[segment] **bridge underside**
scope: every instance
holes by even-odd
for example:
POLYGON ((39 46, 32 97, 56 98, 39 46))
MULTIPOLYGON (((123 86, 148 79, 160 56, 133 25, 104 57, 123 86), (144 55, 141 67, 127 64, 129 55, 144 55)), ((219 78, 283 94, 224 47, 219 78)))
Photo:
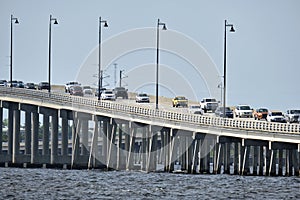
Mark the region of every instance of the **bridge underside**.
POLYGON ((162 171, 180 173, 221 173, 247 175, 294 175, 299 176, 300 165, 300 145, 296 143, 281 142, 268 140, 244 138, 244 134, 231 136, 225 136, 208 131, 198 132, 165 126, 152 125, 138 121, 120 119, 64 109, 56 109, 44 106, 37 106, 6 101, 1 101, 0 118, 0 166, 43 167, 86 168, 98 168, 124 170, 162 171), (3 129, 3 121, 7 117, 7 129, 3 129), (3 116, 5 109, 8 116, 3 116))

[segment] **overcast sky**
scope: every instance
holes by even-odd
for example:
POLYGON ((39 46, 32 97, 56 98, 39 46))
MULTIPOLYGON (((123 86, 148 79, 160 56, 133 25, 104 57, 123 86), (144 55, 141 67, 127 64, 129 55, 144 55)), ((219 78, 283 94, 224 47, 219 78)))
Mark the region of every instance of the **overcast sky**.
MULTIPOLYGON (((300 91, 299 87, 300 63, 300 0, 268 0, 246 1, 230 0, 206 1, 198 0, 190 1, 168 0, 161 1, 157 0, 148 1, 136 0, 121 1, 111 0, 68 1, 58 0, 45 1, 35 0, 0 0, 0 79, 9 79, 10 31, 10 14, 18 18, 20 23, 13 26, 13 79, 22 80, 26 82, 36 82, 47 81, 48 73, 48 52, 49 14, 58 19, 59 25, 52 25, 52 83, 57 84, 63 84, 69 81, 78 79, 78 73, 98 46, 98 22, 100 16, 108 21, 109 26, 106 30, 102 29, 102 38, 103 44, 109 40, 131 30, 147 28, 153 28, 153 47, 156 45, 155 30, 158 18, 165 22, 170 32, 178 32, 200 46, 214 65, 218 73, 214 76, 223 76, 224 30, 224 19, 235 26, 236 33, 227 32, 227 97, 229 105, 248 104, 255 108, 261 106, 276 109, 300 108, 300 91)), ((140 47, 144 51, 121 55, 107 66, 103 66, 110 77, 105 80, 107 87, 114 87, 114 77, 112 63, 117 63, 118 70, 123 69, 128 73, 127 83, 129 89, 142 88, 130 81, 137 78, 137 74, 131 72, 140 66, 153 65, 152 74, 139 74, 143 77, 151 76, 154 82, 156 55, 154 48, 140 47)), ((175 70, 187 83, 191 88, 197 100, 210 94, 205 94, 205 77, 197 83, 198 78, 193 78, 192 65, 188 60, 184 60, 178 54, 173 55, 166 50, 160 53, 160 63, 171 70, 175 70)), ((177 95, 176 89, 169 90, 161 88, 160 95, 168 96, 177 95)), ((96 72, 89 72, 87 79, 93 79, 97 73, 97 58, 93 64, 96 72)), ((141 89, 154 95, 154 86, 148 85, 141 89)), ((177 79, 168 74, 159 76, 164 80, 173 80, 177 79)), ((167 34, 161 33, 161 44, 169 38, 167 34)), ((102 58, 106 56, 107 49, 103 45, 103 51, 102 58)), ((179 41, 177 45, 184 45, 183 41, 179 41)), ((185 85, 178 79, 178 85, 185 85)), ((198 54, 192 49, 190 53, 198 54)), ((184 93, 181 87, 180 94, 184 93)), ((168 84, 163 87, 168 88, 168 84)))

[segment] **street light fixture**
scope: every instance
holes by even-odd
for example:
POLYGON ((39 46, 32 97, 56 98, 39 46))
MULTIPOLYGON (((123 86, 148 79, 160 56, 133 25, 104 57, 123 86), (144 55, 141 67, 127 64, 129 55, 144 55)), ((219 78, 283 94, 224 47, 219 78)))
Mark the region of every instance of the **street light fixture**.
POLYGON ((100 16, 99 19, 99 48, 98 46, 99 50, 99 54, 98 59, 99 59, 98 72, 98 100, 100 100, 101 94, 102 83, 103 75, 101 69, 101 26, 102 22, 104 24, 103 27, 108 27, 107 21, 106 20, 102 20, 100 16))
POLYGON ((54 24, 58 24, 57 20, 56 18, 52 18, 52 15, 50 15, 49 26, 49 58, 48 73, 48 82, 49 86, 48 91, 50 94, 51 90, 51 27, 52 23, 50 22, 54 21, 54 24))
POLYGON ((158 74, 159 72, 158 73, 159 69, 159 26, 163 26, 162 30, 167 30, 166 25, 165 23, 160 22, 160 19, 158 19, 157 24, 157 47, 156 51, 157 49, 156 64, 156 109, 158 109, 158 74))
POLYGON ((224 82, 223 87, 224 91, 223 104, 223 116, 225 119, 226 115, 226 108, 225 110, 226 106, 226 35, 227 35, 226 33, 227 27, 231 27, 230 30, 230 32, 235 32, 233 25, 234 24, 229 24, 228 25, 227 20, 225 20, 225 24, 224 29, 225 29, 224 42, 224 82))
POLYGON ((17 18, 13 17, 13 15, 11 15, 11 36, 10 40, 11 40, 10 57, 10 87, 13 87, 12 82, 12 70, 13 62, 13 58, 11 57, 13 57, 12 53, 13 55, 13 20, 15 24, 19 24, 19 22, 17 18))

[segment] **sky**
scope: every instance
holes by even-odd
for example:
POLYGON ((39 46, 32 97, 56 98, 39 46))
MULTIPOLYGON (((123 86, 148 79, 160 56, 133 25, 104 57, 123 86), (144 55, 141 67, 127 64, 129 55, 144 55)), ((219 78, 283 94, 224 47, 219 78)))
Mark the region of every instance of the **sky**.
POLYGON ((159 77, 161 84, 159 95, 163 96, 186 95, 189 99, 196 100, 209 96, 215 96, 220 100, 221 90, 217 86, 218 81, 222 82, 224 54, 224 19, 234 26, 236 33, 231 33, 227 28, 227 104, 231 106, 239 104, 248 104, 254 108, 263 107, 284 111, 290 108, 300 108, 300 94, 299 85, 300 65, 300 11, 300 0, 254 0, 250 1, 230 0, 226 1, 220 0, 191 0, 183 1, 175 0, 153 1, 135 0, 120 1, 114 0, 107 1, 97 0, 82 1, 76 0, 53 0, 49 1, 29 0, 0 0, 0 79, 9 79, 10 51, 10 15, 17 17, 20 23, 13 25, 13 79, 37 83, 48 80, 48 62, 49 18, 50 14, 58 20, 58 25, 52 24, 51 79, 53 84, 64 84, 69 81, 77 80, 96 87, 98 63, 97 59, 99 30, 99 16, 108 22, 109 28, 102 28, 102 66, 105 75, 104 84, 109 88, 114 88, 115 82, 114 63, 117 63, 117 78, 120 70, 124 70, 123 84, 131 91, 144 91, 155 95, 156 29, 158 18, 167 25, 168 31, 160 30, 160 43, 161 47, 160 56, 161 73, 159 77), (114 55, 120 48, 126 48, 122 54, 114 55), (124 36, 128 33, 133 33, 129 42, 124 36), (208 86, 208 80, 213 77, 214 86, 208 86), (147 38, 140 34, 139 30, 146 30, 147 38), (129 49, 129 45, 137 46, 129 49), (153 41, 153 46, 147 43, 153 41), (147 83, 142 82, 147 79, 147 83))

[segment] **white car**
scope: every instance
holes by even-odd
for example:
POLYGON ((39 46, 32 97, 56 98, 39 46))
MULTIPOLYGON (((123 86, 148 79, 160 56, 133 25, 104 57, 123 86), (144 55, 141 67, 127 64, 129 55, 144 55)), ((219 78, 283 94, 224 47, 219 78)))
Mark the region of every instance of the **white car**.
POLYGON ((267 118, 267 121, 270 122, 275 122, 286 123, 287 121, 282 112, 280 111, 269 111, 267 118))
POLYGON ((71 81, 73 82, 69 82, 65 84, 65 91, 66 93, 70 93, 70 87, 75 86, 81 86, 81 84, 75 81, 71 81))
POLYGON ((110 100, 115 101, 116 99, 115 93, 111 90, 106 90, 102 91, 101 95, 101 99, 104 100, 110 100))
POLYGON ((300 119, 300 109, 290 109, 289 111, 288 109, 285 116, 286 120, 290 123, 294 123, 292 122, 298 123, 300 119))
POLYGON ((93 93, 93 91, 91 87, 89 86, 83 86, 82 89, 83 87, 83 91, 84 95, 92 95, 93 93))
POLYGON ((143 102, 148 103, 150 102, 150 100, 149 96, 145 93, 140 93, 136 95, 136 102, 139 103, 143 102))
POLYGON ((245 117, 252 118, 253 116, 253 111, 249 105, 239 105, 235 107, 234 113, 235 117, 240 117, 238 118, 245 117))
POLYGON ((194 114, 201 114, 202 115, 203 114, 203 110, 202 110, 200 105, 190 105, 188 109, 189 113, 194 114))

